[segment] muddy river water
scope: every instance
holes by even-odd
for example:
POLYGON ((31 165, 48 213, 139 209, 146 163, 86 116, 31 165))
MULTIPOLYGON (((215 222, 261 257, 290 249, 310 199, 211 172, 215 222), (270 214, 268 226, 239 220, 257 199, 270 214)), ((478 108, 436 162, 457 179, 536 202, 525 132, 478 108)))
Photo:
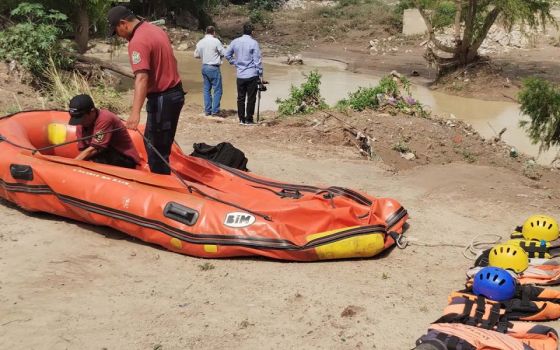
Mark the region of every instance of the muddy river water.
MULTIPOLYGON (((535 157, 539 163, 548 164, 554 157, 556 150, 538 154, 538 146, 532 145, 525 132, 517 125, 523 117, 520 113, 518 105, 512 102, 503 102, 489 101, 453 96, 434 91, 419 85, 413 85, 411 89, 412 95, 423 104, 427 106, 435 113, 447 116, 452 115, 471 124, 485 138, 493 136, 503 128, 507 128, 503 138, 507 143, 518 150, 535 157)), ((305 80, 303 74, 317 68, 322 76, 321 83, 321 93, 330 105, 334 104, 339 100, 346 97, 348 93, 355 90, 359 87, 375 86, 379 80, 378 76, 360 73, 353 73, 346 70, 346 64, 330 60, 306 59, 304 66, 288 66, 279 60, 264 58, 265 79, 269 81, 268 91, 262 93, 260 106, 261 111, 277 109, 276 98, 287 98, 292 84, 297 86, 305 80)), ((176 52, 180 72, 184 85, 188 91, 187 101, 202 105, 202 80, 200 72, 200 61, 193 58, 191 52, 176 52)), ((226 62, 222 66, 223 85, 224 91, 222 99, 222 109, 236 109, 236 88, 235 69, 226 62)), ((112 58, 114 62, 128 65, 126 54, 120 54, 112 58)))

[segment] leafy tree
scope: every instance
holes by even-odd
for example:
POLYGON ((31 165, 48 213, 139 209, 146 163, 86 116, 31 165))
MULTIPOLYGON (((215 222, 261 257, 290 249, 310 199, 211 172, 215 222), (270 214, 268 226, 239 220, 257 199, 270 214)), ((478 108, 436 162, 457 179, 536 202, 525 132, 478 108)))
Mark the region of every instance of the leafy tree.
MULTIPOLYGON (((40 4, 46 9, 53 9, 65 14, 72 25, 68 30, 73 30, 78 52, 82 53, 87 50, 87 44, 89 40, 90 32, 105 27, 106 18, 106 14, 113 1, 109 0, 36 0, 32 3, 40 4)), ((20 4, 26 3, 26 1, 16 0, 3 0, 0 6, 0 13, 4 13, 9 9, 17 7, 20 4)))
POLYGON ((65 67, 71 64, 71 60, 63 53, 69 49, 63 47, 61 41, 63 29, 67 28, 67 16, 55 10, 45 10, 43 6, 39 4, 20 3, 15 9, 11 11, 11 16, 16 19, 20 20, 20 22, 0 32, 0 59, 7 60, 14 60, 18 62, 34 76, 41 79, 44 75, 44 71, 51 59, 57 67, 65 67))
POLYGON ((551 14, 551 9, 559 0, 425 0, 411 0, 415 7, 418 8, 427 26, 430 43, 427 47, 425 56, 428 61, 436 65, 440 74, 444 74, 474 61, 478 58, 478 50, 493 24, 499 19, 510 30, 514 24, 521 23, 533 28, 544 25, 549 21, 555 23, 554 19, 551 14), (437 38, 436 31, 443 25, 447 25, 448 21, 441 19, 452 17, 454 26, 454 45, 446 45, 437 38))
POLYGON ((523 87, 519 94, 519 100, 521 104, 521 112, 530 117, 531 121, 521 121, 520 125, 525 128, 532 142, 539 145, 541 151, 547 150, 551 147, 560 145, 560 88, 547 81, 536 78, 528 78, 523 83, 523 87))

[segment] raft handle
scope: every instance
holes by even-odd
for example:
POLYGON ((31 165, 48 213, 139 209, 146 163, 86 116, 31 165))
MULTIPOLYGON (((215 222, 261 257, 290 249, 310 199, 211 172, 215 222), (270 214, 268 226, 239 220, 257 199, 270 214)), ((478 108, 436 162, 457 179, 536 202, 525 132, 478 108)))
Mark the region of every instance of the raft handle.
POLYGON ((195 224, 197 220, 199 215, 197 211, 193 209, 187 207, 175 202, 168 202, 164 209, 164 216, 168 218, 172 219, 185 224, 191 226, 195 224))
POLYGON ((28 165, 12 164, 10 166, 10 171, 11 175, 14 179, 32 181, 33 179, 33 172, 32 167, 28 165))
POLYGON ((296 189, 289 189, 283 188, 278 194, 281 198, 285 198, 298 199, 302 197, 302 194, 296 189))

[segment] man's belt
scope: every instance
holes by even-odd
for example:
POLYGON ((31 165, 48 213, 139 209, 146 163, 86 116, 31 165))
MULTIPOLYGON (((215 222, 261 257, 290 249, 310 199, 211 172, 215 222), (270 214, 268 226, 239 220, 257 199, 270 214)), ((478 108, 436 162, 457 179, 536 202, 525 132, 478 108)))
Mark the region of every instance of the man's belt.
POLYGON ((177 85, 161 92, 157 92, 149 93, 147 94, 147 98, 153 98, 172 93, 180 91, 184 93, 183 87, 182 86, 182 82, 179 82, 177 85))

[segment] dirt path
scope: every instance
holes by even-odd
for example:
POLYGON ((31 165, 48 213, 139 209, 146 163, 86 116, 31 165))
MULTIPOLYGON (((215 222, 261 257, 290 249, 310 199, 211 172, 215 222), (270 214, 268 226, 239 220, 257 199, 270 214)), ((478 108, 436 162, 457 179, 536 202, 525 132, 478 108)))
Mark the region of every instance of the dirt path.
MULTIPOLYGON (((112 230, 59 219, 50 215, 25 213, 2 201, 0 208, 0 334, 2 349, 213 349, 228 348, 251 349, 293 348, 310 349, 408 349, 426 329, 428 324, 440 316, 448 293, 463 286, 465 269, 471 264, 461 254, 461 248, 452 246, 427 247, 410 245, 406 250, 395 249, 385 256, 374 259, 317 263, 287 263, 256 259, 203 260, 171 253, 128 238, 112 230)), ((463 246, 479 233, 496 233, 505 236, 529 214, 544 211, 560 219, 560 208, 546 190, 534 188, 525 178, 506 169, 457 163, 419 167, 393 174, 378 164, 356 158, 353 148, 328 145, 312 147, 303 139, 282 143, 269 140, 265 133, 227 121, 222 123, 191 117, 183 123, 177 138, 187 151, 194 142, 231 141, 247 153, 250 167, 254 172, 286 181, 347 186, 379 196, 392 196, 401 201, 411 214, 409 236, 421 242, 463 246)))

